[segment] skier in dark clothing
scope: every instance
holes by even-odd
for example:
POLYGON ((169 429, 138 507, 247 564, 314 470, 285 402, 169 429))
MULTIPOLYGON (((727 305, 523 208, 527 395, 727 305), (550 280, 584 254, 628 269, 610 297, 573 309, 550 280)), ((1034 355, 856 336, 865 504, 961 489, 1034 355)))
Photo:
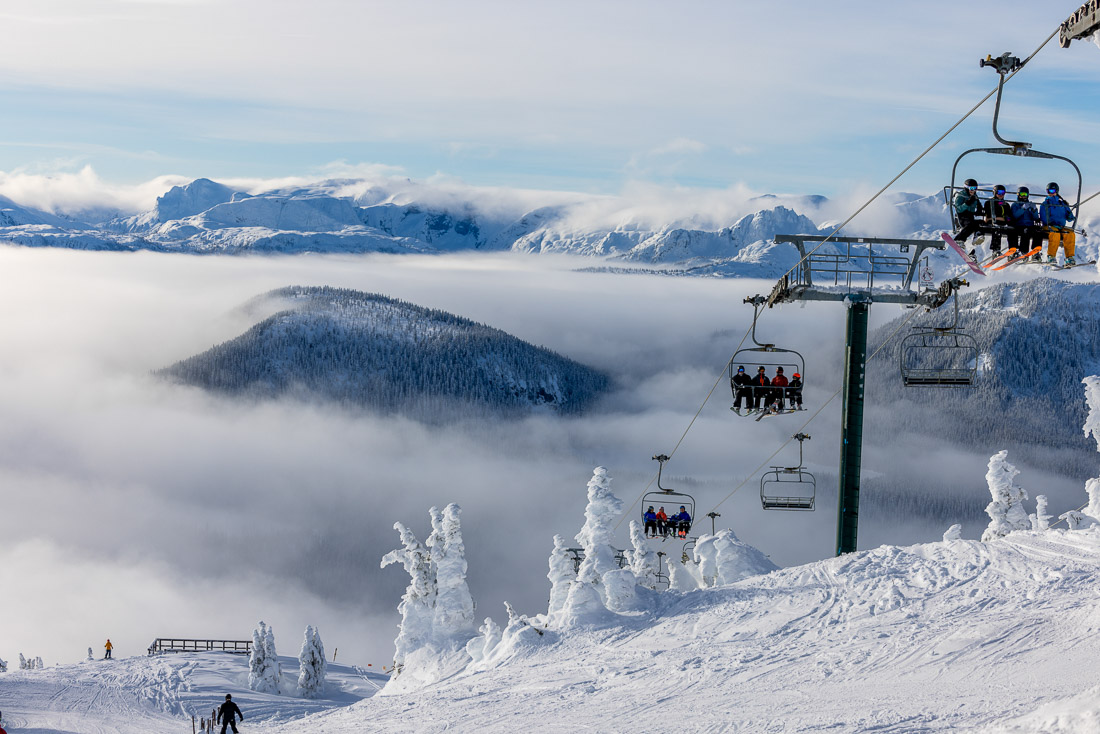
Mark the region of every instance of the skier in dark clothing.
POLYGON ((1011 226, 1013 222, 1012 212, 1010 203, 1005 201, 1006 189, 1005 185, 996 185, 994 191, 994 198, 987 201, 984 206, 987 224, 992 227, 992 234, 990 246, 991 255, 998 257, 1001 253, 1002 231, 1011 226))
POLYGON ((736 374, 730 381, 735 392, 735 398, 733 409, 740 414, 743 399, 746 408, 750 408, 752 399, 752 388, 753 380, 746 374, 744 365, 738 367, 736 374))
MULTIPOLYGON (((954 234, 953 238, 960 247, 964 247, 966 239, 979 230, 983 223, 981 217, 983 213, 982 205, 977 193, 978 186, 976 180, 968 178, 965 182, 965 188, 960 189, 956 195, 954 201, 955 213, 959 230, 954 234)), ((971 257, 975 259, 976 252, 972 248, 969 253, 971 257)))
POLYGON ((244 717, 238 706, 231 700, 231 694, 226 694, 225 701, 219 708, 217 718, 217 722, 222 723, 221 734, 226 734, 226 727, 230 727, 235 734, 238 732, 235 717, 239 716, 242 722, 244 717))
POLYGON ((765 367, 759 366, 757 376, 753 378, 751 383, 753 388, 753 409, 760 409, 762 402, 766 401, 770 396, 770 392, 771 380, 767 377, 765 367))
POLYGON ((794 372, 787 390, 787 394, 791 405, 792 410, 803 410, 802 387, 803 385, 800 373, 794 372))

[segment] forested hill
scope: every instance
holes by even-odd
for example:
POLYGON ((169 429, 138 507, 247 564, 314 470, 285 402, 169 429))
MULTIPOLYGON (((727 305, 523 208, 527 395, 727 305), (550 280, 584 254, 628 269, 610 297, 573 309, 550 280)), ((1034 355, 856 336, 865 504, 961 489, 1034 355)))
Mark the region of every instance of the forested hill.
POLYGON ((610 383, 605 375, 544 348, 529 344, 504 332, 440 310, 429 309, 379 295, 344 289, 294 286, 273 291, 260 298, 287 306, 238 337, 159 371, 161 376, 224 394, 262 398, 288 395, 304 399, 319 399, 386 412, 399 412, 430 420, 476 414, 520 414, 538 408, 566 414, 582 412, 610 383))
MULTIPOLYGON (((887 352, 869 364, 869 388, 879 400, 901 404, 891 414, 910 428, 925 428, 941 436, 957 439, 977 449, 996 449, 1014 446, 1036 463, 1061 472, 1071 468, 1064 461, 1085 460, 1079 471, 1095 472, 1095 457, 1081 431, 1087 412, 1081 379, 1100 371, 1100 284, 1074 284, 1046 277, 1025 282, 996 284, 960 298, 959 327, 978 342, 977 377, 974 389, 905 388, 899 375, 900 340, 910 330, 907 326, 888 344, 887 352)), ((913 317, 908 326, 945 326, 953 318, 951 303, 938 310, 913 317)), ((871 351, 897 328, 904 316, 883 326, 871 337, 871 351)))

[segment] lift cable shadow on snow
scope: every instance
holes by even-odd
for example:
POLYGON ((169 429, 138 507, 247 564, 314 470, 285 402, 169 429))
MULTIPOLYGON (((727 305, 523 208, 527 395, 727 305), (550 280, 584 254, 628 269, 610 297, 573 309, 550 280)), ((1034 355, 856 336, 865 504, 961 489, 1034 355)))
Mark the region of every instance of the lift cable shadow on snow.
MULTIPOLYGON (((1014 70, 1006 75, 1003 81, 980 100, 958 120, 885 185, 800 259, 779 280, 788 277, 806 261, 865 210, 990 99, 997 93, 999 89, 1025 67, 1062 30, 1060 25, 1014 70)), ((690 431, 728 369, 755 326, 756 318, 745 332, 737 348, 721 369, 719 376, 699 407, 668 456, 672 458, 690 431)), ((641 492, 622 515, 615 526, 616 531, 658 477, 654 474, 641 492)), ((842 391, 842 386, 802 425, 801 431, 842 391)), ((788 438, 757 470, 764 468, 794 438, 788 438)), ((747 479, 716 505, 715 509, 726 501, 746 483, 747 479)), ((871 357, 875 356, 896 334, 897 329, 871 357)), ((902 322, 902 327, 915 315, 915 311, 902 322)), ((1084 201, 1092 199, 1095 194, 1084 201)))

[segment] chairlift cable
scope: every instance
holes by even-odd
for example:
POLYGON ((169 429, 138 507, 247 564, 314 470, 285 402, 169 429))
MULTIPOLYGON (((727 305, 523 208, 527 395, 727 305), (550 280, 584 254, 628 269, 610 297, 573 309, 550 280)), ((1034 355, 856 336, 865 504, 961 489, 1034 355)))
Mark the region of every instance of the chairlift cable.
MULTIPOLYGON (((1049 528, 1052 528, 1066 521, 1066 518, 1061 518, 1049 525, 1049 528)), ((1071 512, 1080 512, 1086 508, 1091 502, 1086 502, 1075 510, 1071 512)), ((1063 514, 1068 514, 1067 512, 1063 514)))
MULTIPOLYGON (((712 512, 716 510, 752 479, 755 479, 758 473, 770 464, 771 460, 775 457, 795 439, 791 436, 784 441, 765 461, 750 472, 747 477, 713 507, 712 512)), ((921 309, 913 309, 913 311, 883 342, 867 359, 868 362, 875 358, 921 309)), ((843 390, 843 385, 829 397, 802 425, 796 432, 796 434, 802 433, 809 425, 843 390)))
MULTIPOLYGON (((830 234, 786 272, 780 279, 791 274, 805 261, 815 253, 884 193, 976 111, 998 91, 994 88, 934 142, 930 145, 916 158, 842 223, 835 228, 830 234)), ((1013 77, 1047 45, 1059 32, 1060 25, 1035 51, 1022 62, 1018 68, 1007 75, 1004 80, 1005 84, 1013 77)))

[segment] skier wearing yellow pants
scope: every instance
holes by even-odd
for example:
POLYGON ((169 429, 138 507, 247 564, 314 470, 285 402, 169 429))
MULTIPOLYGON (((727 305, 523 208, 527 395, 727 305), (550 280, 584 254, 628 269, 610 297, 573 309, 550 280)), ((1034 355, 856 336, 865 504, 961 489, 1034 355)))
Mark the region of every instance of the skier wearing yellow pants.
POLYGON ((1048 264, 1056 264, 1059 245, 1065 249, 1065 267, 1071 267, 1075 266, 1075 232, 1069 224, 1076 219, 1072 208, 1059 194, 1058 183, 1052 182, 1047 185, 1047 196, 1040 206, 1040 217, 1048 232, 1048 264))

